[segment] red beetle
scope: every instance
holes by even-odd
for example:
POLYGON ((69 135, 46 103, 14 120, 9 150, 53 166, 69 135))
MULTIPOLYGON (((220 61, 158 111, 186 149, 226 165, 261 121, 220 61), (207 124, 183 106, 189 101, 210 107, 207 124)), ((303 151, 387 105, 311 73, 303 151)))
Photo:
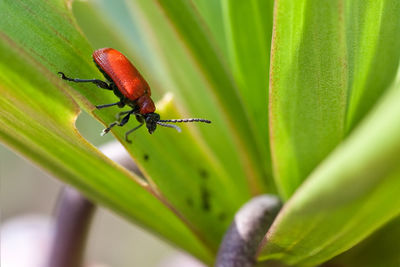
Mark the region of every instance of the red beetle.
POLYGON ((107 128, 103 130, 102 135, 107 133, 116 125, 121 126, 125 125, 128 121, 131 115, 135 116, 140 125, 126 132, 125 137, 126 141, 130 142, 128 135, 139 128, 145 123, 150 134, 154 132, 157 125, 174 128, 180 132, 179 126, 164 123, 169 122, 175 123, 180 122, 199 122, 212 123, 208 120, 195 118, 185 119, 161 120, 159 114, 155 113, 156 108, 151 98, 151 91, 149 86, 146 81, 139 72, 127 58, 123 54, 116 50, 111 48, 104 48, 94 51, 92 56, 97 67, 102 73, 109 83, 95 79, 77 79, 66 77, 63 72, 58 72, 62 79, 78 83, 83 82, 95 83, 98 87, 112 91, 120 100, 115 103, 95 106, 99 109, 117 105, 121 108, 127 105, 133 109, 118 113, 118 121, 114 122, 107 128), (121 115, 125 116, 120 120, 121 115))

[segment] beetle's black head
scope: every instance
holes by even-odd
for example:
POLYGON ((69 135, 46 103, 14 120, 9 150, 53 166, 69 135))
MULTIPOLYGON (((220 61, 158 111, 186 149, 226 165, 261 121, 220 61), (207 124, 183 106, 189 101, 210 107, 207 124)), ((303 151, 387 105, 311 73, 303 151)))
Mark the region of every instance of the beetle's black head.
POLYGON ((157 125, 157 123, 160 119, 160 115, 156 113, 149 113, 144 115, 145 119, 146 126, 148 130, 148 131, 151 135, 155 130, 157 125))

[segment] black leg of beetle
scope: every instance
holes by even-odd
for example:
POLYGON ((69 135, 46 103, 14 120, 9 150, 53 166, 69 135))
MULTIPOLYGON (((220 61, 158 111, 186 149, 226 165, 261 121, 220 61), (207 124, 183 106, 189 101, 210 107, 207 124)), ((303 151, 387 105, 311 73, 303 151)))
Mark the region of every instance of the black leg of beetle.
POLYGON ((130 111, 125 111, 117 113, 116 117, 117 121, 120 121, 121 116, 129 113, 132 113, 132 110, 128 110, 130 111))
POLYGON ((111 129, 112 128, 118 124, 120 122, 114 122, 110 124, 107 128, 103 129, 102 133, 101 131, 101 136, 103 136, 108 133, 111 129))
POLYGON ((117 105, 121 108, 125 106, 125 104, 119 101, 119 102, 114 103, 110 104, 97 105, 96 108, 99 109, 105 108, 117 105))
POLYGON ((119 124, 117 125, 120 126, 124 126, 129 120, 131 113, 130 111, 124 118, 123 116, 123 118, 119 124))
POLYGON ((125 133, 125 140, 129 143, 131 143, 131 140, 128 139, 128 135, 130 134, 141 127, 142 125, 143 127, 144 123, 141 123, 140 125, 130 130, 125 133))
POLYGON ((113 90, 110 85, 103 81, 96 79, 84 79, 70 78, 66 76, 65 75, 63 72, 58 72, 58 74, 61 74, 61 78, 65 80, 74 82, 79 83, 83 83, 88 82, 93 83, 96 85, 100 88, 106 89, 109 90, 113 90))
POLYGON ((122 122, 117 121, 110 124, 107 128, 102 131, 101 135, 104 135, 108 133, 111 129, 113 127, 117 125, 120 126, 124 126, 129 120, 131 113, 131 111, 129 111, 129 113, 120 121, 122 122))

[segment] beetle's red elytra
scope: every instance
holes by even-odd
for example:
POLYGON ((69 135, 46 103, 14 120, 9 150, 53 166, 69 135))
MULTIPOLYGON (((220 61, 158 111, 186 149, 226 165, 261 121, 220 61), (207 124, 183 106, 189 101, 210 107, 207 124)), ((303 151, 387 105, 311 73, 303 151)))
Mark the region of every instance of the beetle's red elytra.
POLYGON ((127 142, 132 142, 128 139, 128 135, 145 124, 150 134, 154 132, 157 125, 168 127, 181 131, 178 126, 164 123, 167 122, 175 123, 182 122, 200 122, 211 123, 210 120, 196 118, 186 119, 177 119, 161 120, 159 114, 155 113, 156 108, 151 97, 151 89, 146 81, 132 63, 120 52, 112 48, 104 48, 94 51, 92 56, 95 63, 98 68, 103 74, 107 82, 96 79, 89 79, 69 78, 62 72, 58 72, 64 80, 78 83, 87 82, 96 84, 99 88, 112 90, 119 99, 116 103, 95 106, 99 109, 113 106, 124 107, 125 105, 130 106, 131 110, 120 112, 117 116, 118 120, 110 124, 107 128, 103 130, 102 135, 107 133, 115 126, 123 126, 128 122, 131 115, 135 116, 140 125, 130 130, 125 133, 125 138, 127 142))
POLYGON ((151 95, 151 91, 149 85, 139 72, 125 56, 117 50, 109 48, 103 48, 95 51, 93 54, 93 59, 97 66, 108 75, 115 84, 119 91, 128 99, 132 101, 138 100, 137 101, 140 107, 140 113, 143 114, 155 112, 155 107, 154 103, 150 97, 151 95))

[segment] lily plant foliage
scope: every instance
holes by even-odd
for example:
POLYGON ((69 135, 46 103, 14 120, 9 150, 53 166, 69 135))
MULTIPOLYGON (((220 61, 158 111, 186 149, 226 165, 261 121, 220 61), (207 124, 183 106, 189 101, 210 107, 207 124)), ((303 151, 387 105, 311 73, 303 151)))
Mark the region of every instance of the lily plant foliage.
POLYGON ((139 224, 209 264, 213 262, 222 238, 238 209, 253 196, 265 193, 277 194, 286 203, 266 235, 266 240, 259 254, 259 260, 278 260, 290 265, 316 266, 329 260, 346 266, 373 266, 377 263, 388 266, 399 262, 398 252, 384 248, 400 246, 400 78, 398 74, 400 53, 400 2, 396 0, 361 1, 273 0, 232 1, 228 0, 136 0, 116 1, 94 0, 85 2, 29 0, 1 0, 0 6, 0 141, 44 168, 63 181, 74 186, 90 199, 139 224), (212 125, 183 125, 182 133, 161 127, 151 136, 144 130, 133 133, 133 144, 125 142, 123 132, 137 125, 131 122, 123 128, 114 127, 112 132, 134 158, 145 176, 144 180, 113 162, 82 137, 74 125, 81 108, 106 125, 114 121, 118 107, 96 111, 95 105, 115 102, 115 95, 94 85, 66 83, 56 73, 61 70, 70 77, 104 79, 91 60, 92 51, 102 47, 114 47, 130 58, 151 86, 153 99, 158 101, 157 110, 163 118, 202 117, 212 121, 212 125), (167 92, 174 97, 159 102, 167 92))

